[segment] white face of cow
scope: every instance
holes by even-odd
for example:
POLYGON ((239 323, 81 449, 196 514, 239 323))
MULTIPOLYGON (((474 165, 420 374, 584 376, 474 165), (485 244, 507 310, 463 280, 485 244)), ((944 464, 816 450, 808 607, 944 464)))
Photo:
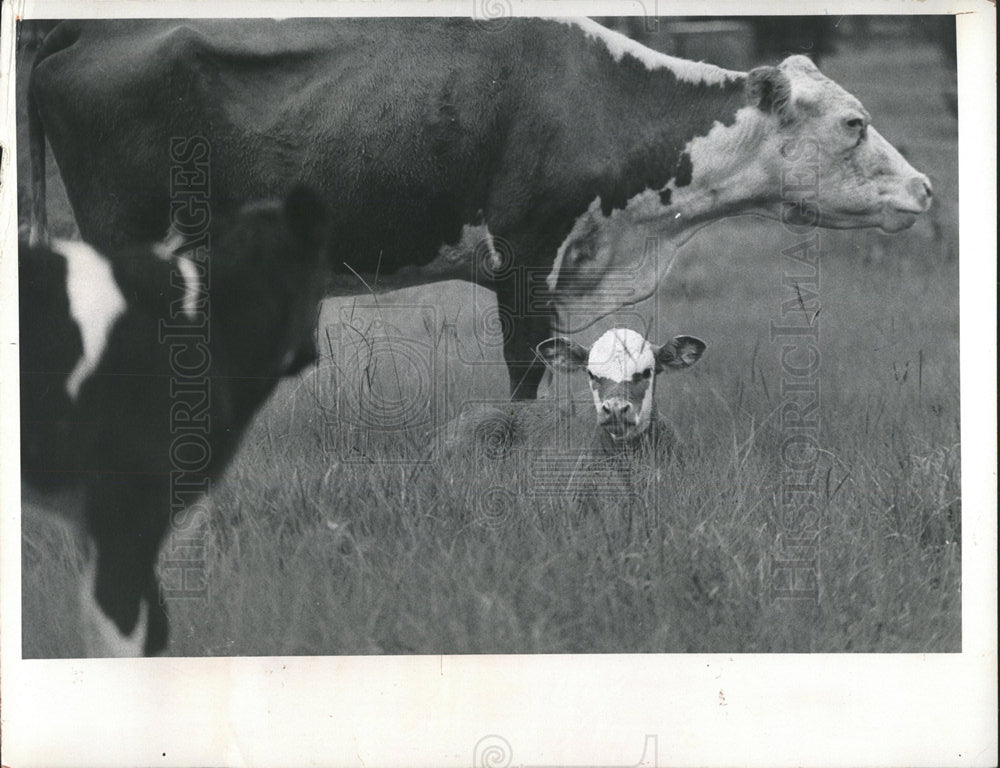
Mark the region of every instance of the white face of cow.
POLYGON ((794 224, 840 228, 878 227, 890 233, 905 229, 930 207, 932 196, 929 179, 911 166, 870 124, 870 114, 856 98, 825 76, 804 56, 791 56, 778 67, 760 67, 747 74, 746 91, 749 105, 737 111, 733 124, 716 123, 707 135, 693 138, 686 147, 692 171, 689 183, 670 182, 673 210, 687 221, 741 213, 758 213, 794 224))
POLYGON ((644 434, 650 427, 654 411, 654 387, 656 374, 667 368, 680 369, 690 367, 700 358, 706 345, 695 337, 679 336, 661 346, 654 345, 638 333, 629 329, 615 328, 604 333, 589 350, 563 337, 552 338, 541 343, 537 349, 539 356, 554 368, 568 371, 581 369, 587 372, 599 424, 614 440, 631 440, 644 434))
MULTIPOLYGON (((890 233, 910 227, 918 216, 930 207, 932 196, 929 179, 917 171, 872 127, 869 113, 856 98, 825 76, 804 56, 791 56, 778 67, 762 67, 749 73, 747 91, 754 113, 744 118, 766 121, 760 147, 754 158, 747 158, 750 169, 756 167, 763 178, 777 184, 764 208, 771 214, 796 223, 837 228, 878 227, 890 233), (800 194, 807 200, 799 206, 789 202, 800 194), (784 196, 792 183, 800 185, 784 196)), ((708 178, 715 162, 705 155, 714 153, 710 134, 699 147, 692 143, 693 184, 697 184, 699 158, 708 178)))
POLYGON ((683 149, 690 161, 690 178, 672 178, 663 189, 648 189, 629 200, 626 207, 604 215, 598 198, 577 221, 559 249, 547 282, 554 297, 560 331, 576 332, 626 303, 636 303, 651 295, 671 267, 677 249, 703 225, 734 215, 757 214, 794 224, 835 228, 878 227, 890 233, 907 228, 932 204, 930 180, 911 166, 870 124, 870 115, 856 98, 827 78, 804 56, 791 56, 778 67, 761 67, 746 74, 746 106, 718 120, 706 135, 693 137, 683 149))

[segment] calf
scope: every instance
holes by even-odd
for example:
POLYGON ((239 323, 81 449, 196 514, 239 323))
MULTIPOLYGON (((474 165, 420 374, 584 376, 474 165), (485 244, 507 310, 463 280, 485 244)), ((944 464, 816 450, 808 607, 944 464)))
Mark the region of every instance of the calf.
POLYGON ((21 245, 19 259, 22 506, 57 512, 79 525, 89 544, 82 596, 89 652, 94 655, 152 655, 167 647, 168 622, 155 569, 159 548, 171 524, 180 525, 186 510, 204 495, 236 450, 243 430, 282 376, 293 374, 317 359, 313 328, 325 274, 326 219, 317 196, 298 187, 283 202, 250 204, 195 243, 126 248, 104 255, 83 242, 54 241, 49 247, 21 245))
POLYGON ((588 349, 563 337, 550 338, 537 346, 537 354, 552 367, 567 371, 586 370, 597 415, 599 445, 603 453, 610 454, 632 451, 643 443, 658 443, 669 429, 656 412, 654 396, 656 375, 667 369, 684 369, 696 364, 707 347, 702 341, 692 336, 678 336, 659 347, 631 329, 616 328, 606 332, 588 349))
MULTIPOLYGON (((584 370, 588 373, 591 392, 596 412, 596 422, 589 431, 593 434, 592 451, 597 457, 624 457, 649 448, 671 443, 673 431, 657 413, 654 399, 656 374, 668 369, 680 370, 695 365, 707 346, 699 339, 689 336, 679 336, 661 346, 654 345, 637 332, 623 328, 615 328, 606 332, 588 349, 563 337, 550 338, 537 346, 537 355, 553 369, 568 371, 584 370)), ((471 439, 486 458, 503 458, 516 446, 537 447, 560 431, 553 421, 566 415, 566 404, 553 405, 550 400, 493 405, 475 405, 468 407, 448 429, 446 441, 454 449, 471 439)), ((572 450, 580 445, 574 418, 566 421, 568 447, 572 450)))

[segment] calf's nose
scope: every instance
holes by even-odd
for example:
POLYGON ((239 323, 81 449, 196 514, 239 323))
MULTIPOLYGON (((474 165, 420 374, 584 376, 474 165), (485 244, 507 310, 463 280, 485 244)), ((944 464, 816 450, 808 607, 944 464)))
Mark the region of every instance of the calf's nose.
POLYGON ((602 410, 605 416, 613 418, 621 418, 628 414, 632 407, 628 400, 619 400, 607 400, 602 403, 602 410))

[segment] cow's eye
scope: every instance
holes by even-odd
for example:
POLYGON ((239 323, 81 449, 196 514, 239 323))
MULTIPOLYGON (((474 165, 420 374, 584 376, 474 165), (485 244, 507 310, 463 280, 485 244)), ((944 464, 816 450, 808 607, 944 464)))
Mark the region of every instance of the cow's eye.
POLYGON ((596 381, 597 377, 594 373, 589 370, 588 369, 587 374, 588 376, 591 381, 596 381))
POLYGON ((652 375, 652 369, 647 368, 647 369, 642 372, 642 378, 645 379, 650 379, 652 375))

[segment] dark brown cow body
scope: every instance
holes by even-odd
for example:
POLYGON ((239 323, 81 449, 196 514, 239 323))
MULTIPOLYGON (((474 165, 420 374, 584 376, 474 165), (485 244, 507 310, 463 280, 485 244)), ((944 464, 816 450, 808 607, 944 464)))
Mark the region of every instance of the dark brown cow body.
MULTIPOLYGON (((815 140, 822 184, 821 226, 903 228, 929 205, 930 185, 872 128, 862 106, 800 56, 745 74, 664 56, 586 20, 513 19, 494 25, 459 19, 311 19, 307 20, 192 20, 66 21, 52 31, 38 53, 30 88, 34 158, 43 160, 42 131, 53 149, 83 238, 101 249, 161 236, 166 227, 208 214, 177 205, 178 178, 171 149, 196 136, 207 140, 211 206, 215 209, 278 193, 297 179, 318 189, 332 215, 334 292, 386 288, 453 278, 472 280, 494 289, 507 326, 503 345, 515 397, 534 397, 542 371, 532 352, 574 306, 595 314, 647 296, 656 284, 655 267, 627 280, 626 293, 606 299, 605 277, 631 266, 637 256, 615 246, 621 229, 635 224, 654 228, 663 248, 673 248, 706 222, 744 212, 780 217, 782 149, 815 140)), ((44 191, 36 161, 36 224, 43 223, 44 191)))

